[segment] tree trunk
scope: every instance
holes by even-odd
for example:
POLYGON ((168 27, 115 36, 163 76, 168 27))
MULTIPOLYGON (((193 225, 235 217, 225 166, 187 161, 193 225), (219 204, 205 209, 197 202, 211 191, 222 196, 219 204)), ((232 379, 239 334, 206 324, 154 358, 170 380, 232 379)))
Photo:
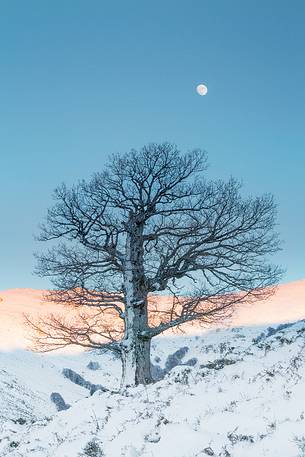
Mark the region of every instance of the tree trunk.
POLYGON ((122 380, 122 386, 128 386, 142 384, 147 384, 152 382, 150 366, 150 347, 151 339, 142 337, 141 333, 146 330, 148 325, 147 294, 144 269, 143 230, 143 223, 138 223, 131 219, 129 224, 126 242, 124 278, 125 304, 125 331, 124 338, 121 345, 122 349, 122 363, 123 367, 122 380))
POLYGON ((145 340, 138 337, 133 332, 129 332, 129 338, 125 337, 123 342, 122 363, 123 370, 122 375, 122 387, 132 386, 140 384, 149 384, 152 380, 150 368, 150 347, 151 339, 145 340))

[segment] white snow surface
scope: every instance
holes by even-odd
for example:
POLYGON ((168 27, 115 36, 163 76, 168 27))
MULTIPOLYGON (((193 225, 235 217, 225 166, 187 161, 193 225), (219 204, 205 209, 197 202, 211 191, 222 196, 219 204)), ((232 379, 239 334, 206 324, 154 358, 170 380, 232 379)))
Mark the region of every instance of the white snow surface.
POLYGON ((247 326, 207 331, 198 335, 161 337, 153 341, 152 362, 164 366, 167 356, 183 346, 190 348, 183 361, 197 357, 196 366, 176 366, 164 379, 151 385, 130 388, 120 393, 115 392, 119 385, 120 363, 107 354, 90 353, 42 355, 23 350, 1 352, 0 360, 0 456, 27 457, 190 457, 220 456, 225 457, 305 457, 305 321, 301 320, 284 328, 272 324, 272 331, 265 326, 247 326), (88 390, 73 383, 62 375, 62 368, 71 368, 88 380, 109 387, 113 392, 95 392, 91 397, 88 390), (58 413, 50 398, 51 392, 58 392, 71 407, 58 413), (88 361, 98 361, 100 368, 94 371, 87 368, 88 361))

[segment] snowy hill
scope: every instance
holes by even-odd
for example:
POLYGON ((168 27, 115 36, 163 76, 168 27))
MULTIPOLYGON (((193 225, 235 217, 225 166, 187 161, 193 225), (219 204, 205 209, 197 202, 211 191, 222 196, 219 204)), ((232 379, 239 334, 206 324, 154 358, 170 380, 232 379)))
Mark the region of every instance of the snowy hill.
POLYGON ((278 294, 278 307, 265 309, 267 321, 276 323, 265 325, 257 322, 264 317, 253 308, 242 317, 242 309, 234 318, 233 327, 209 330, 196 335, 175 336, 169 335, 154 340, 152 359, 156 373, 163 374, 165 378, 152 385, 128 389, 120 394, 115 392, 119 385, 120 363, 109 355, 93 353, 67 353, 47 355, 34 354, 23 349, 3 348, 0 357, 0 456, 25 457, 159 457, 203 457, 207 456, 238 457, 301 457, 305 455, 305 319, 305 292, 303 299, 301 286, 281 285, 282 295, 278 294), (62 374, 65 367, 77 373, 89 384, 101 384, 114 392, 97 391, 91 396, 88 388, 76 384, 62 374), (52 393, 59 393, 70 408, 59 412, 50 398, 52 393), (279 315, 282 322, 292 321, 293 315, 299 322, 279 324, 279 315), (254 322, 242 322, 252 314, 254 322))
POLYGON ((190 348, 181 361, 197 358, 195 366, 176 366, 162 380, 154 385, 129 389, 124 394, 97 392, 90 396, 88 390, 73 383, 62 376, 62 368, 68 366, 93 382, 99 382, 114 389, 118 384, 119 364, 104 355, 82 354, 75 356, 44 356, 23 352, 1 355, 1 366, 7 368, 0 373, 1 405, 2 417, 0 449, 0 456, 47 456, 66 457, 81 456, 172 457, 190 457, 209 455, 243 457, 271 456, 300 457, 305 446, 305 404, 304 391, 305 369, 305 322, 301 321, 288 327, 258 328, 242 327, 209 332, 203 336, 178 338, 161 338, 155 343, 153 361, 164 368, 168 355, 183 347, 190 348), (50 392, 60 392, 65 401, 72 405, 69 410, 57 412, 50 400, 50 392), (98 361, 100 368, 93 371, 86 367, 89 361, 98 361))

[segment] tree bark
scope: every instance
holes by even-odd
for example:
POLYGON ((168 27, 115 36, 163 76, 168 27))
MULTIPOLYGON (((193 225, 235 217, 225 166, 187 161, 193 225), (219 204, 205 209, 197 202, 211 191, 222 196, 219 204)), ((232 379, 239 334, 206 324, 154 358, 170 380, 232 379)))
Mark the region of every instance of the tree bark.
POLYGON ((122 386, 128 386, 142 384, 147 384, 152 382, 150 366, 150 348, 151 338, 143 337, 142 332, 146 330, 148 326, 147 297, 147 291, 145 281, 144 265, 143 230, 144 224, 131 218, 128 225, 128 230, 126 240, 126 254, 124 270, 125 310, 125 331, 124 338, 121 344, 122 350, 122 363, 123 367, 122 386))

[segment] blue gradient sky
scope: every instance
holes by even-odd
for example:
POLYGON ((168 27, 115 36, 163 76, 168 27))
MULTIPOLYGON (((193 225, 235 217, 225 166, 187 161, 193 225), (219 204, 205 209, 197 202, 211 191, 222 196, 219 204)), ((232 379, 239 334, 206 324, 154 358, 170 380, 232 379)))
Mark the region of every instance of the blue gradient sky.
POLYGON ((283 251, 275 259, 287 268, 286 281, 305 277, 305 3, 301 1, 203 1, 127 1, 29 0, 25 2, 12 0, 0 2, 0 144, 1 187, 0 289, 15 287, 46 287, 49 283, 33 276, 33 252, 39 247, 32 237, 49 204, 52 190, 63 181, 71 183, 102 168, 108 153, 128 150, 151 141, 173 141, 183 148, 202 147, 209 152, 210 176, 226 178, 232 175, 243 180, 246 192, 256 193, 269 192, 274 194, 279 205, 279 229, 285 242, 283 251), (197 96, 194 86, 204 81, 210 90, 206 97, 197 96))

